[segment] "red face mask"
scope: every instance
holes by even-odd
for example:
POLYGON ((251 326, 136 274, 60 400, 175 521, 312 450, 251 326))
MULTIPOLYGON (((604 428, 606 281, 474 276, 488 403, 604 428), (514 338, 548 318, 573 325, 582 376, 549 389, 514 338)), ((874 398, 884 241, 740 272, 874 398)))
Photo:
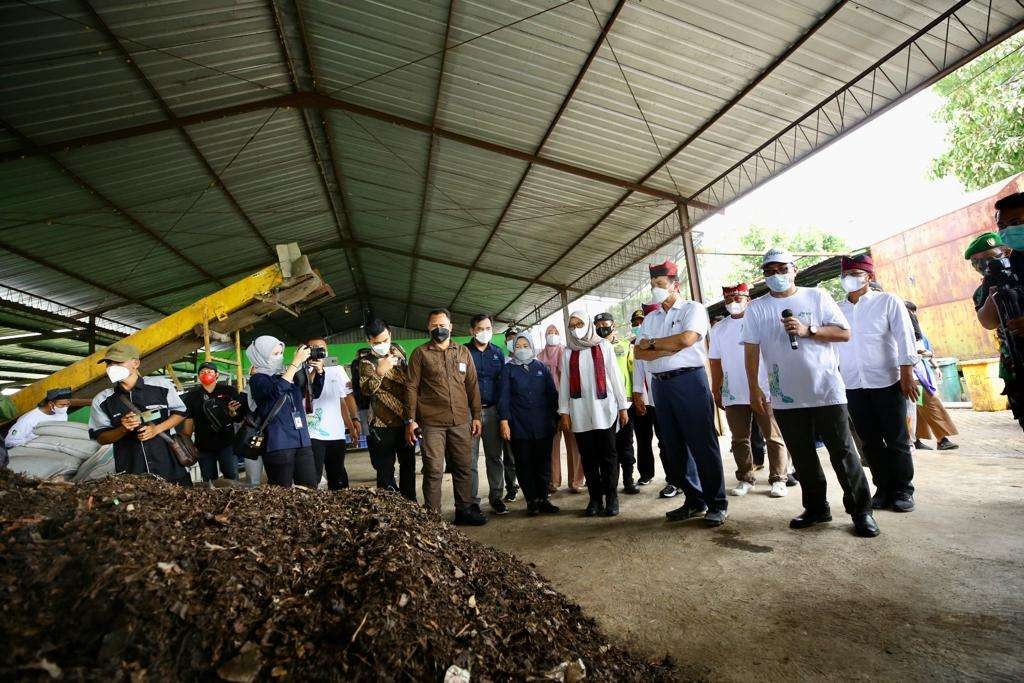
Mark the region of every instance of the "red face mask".
POLYGON ((210 370, 204 370, 199 373, 198 378, 201 384, 206 385, 211 385, 216 383, 218 374, 214 371, 210 370))

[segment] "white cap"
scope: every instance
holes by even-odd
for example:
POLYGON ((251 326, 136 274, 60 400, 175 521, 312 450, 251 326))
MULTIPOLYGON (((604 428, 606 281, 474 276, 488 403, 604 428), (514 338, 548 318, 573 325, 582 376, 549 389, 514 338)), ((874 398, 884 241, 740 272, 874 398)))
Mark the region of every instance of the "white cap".
POLYGON ((770 263, 787 263, 785 264, 795 263, 795 257, 788 251, 784 249, 773 247, 763 255, 762 265, 766 265, 770 263))

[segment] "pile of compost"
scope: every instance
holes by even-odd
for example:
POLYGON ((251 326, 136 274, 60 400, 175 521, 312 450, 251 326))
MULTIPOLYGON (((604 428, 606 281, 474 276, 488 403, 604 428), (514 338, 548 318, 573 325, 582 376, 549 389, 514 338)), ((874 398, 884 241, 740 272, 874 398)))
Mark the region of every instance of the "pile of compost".
POLYGON ((119 476, 82 484, 34 481, 0 470, 0 643, 0 680, 192 680, 542 680, 667 680, 678 675, 667 663, 653 664, 610 644, 595 622, 527 565, 508 554, 472 541, 438 516, 393 494, 354 489, 338 493, 308 490, 179 488, 147 477, 119 476))

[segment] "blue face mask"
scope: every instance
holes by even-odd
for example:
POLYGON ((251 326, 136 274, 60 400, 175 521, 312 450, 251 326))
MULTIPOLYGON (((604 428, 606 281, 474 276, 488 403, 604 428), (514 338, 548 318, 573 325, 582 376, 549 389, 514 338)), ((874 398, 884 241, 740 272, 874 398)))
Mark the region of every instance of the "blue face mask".
POLYGON ((1024 250, 1024 224, 1010 225, 1000 230, 999 235, 1003 243, 1008 247, 1015 250, 1024 250))
POLYGON ((774 292, 779 293, 787 291, 790 287, 792 282, 789 274, 775 274, 766 277, 765 282, 769 289, 774 292))

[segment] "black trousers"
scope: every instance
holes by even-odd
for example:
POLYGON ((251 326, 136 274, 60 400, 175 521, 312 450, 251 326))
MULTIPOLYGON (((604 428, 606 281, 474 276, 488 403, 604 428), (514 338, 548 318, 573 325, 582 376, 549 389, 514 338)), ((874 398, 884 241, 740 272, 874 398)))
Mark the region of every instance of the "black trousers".
MULTIPOLYGON (((652 444, 654 436, 659 430, 655 417, 655 406, 647 406, 644 415, 639 415, 633 405, 629 409, 630 422, 636 437, 636 462, 639 479, 652 479, 655 475, 655 465, 653 448, 652 444)), ((659 452, 661 447, 659 433, 659 452)))
POLYGON ((871 495, 849 427, 848 411, 844 404, 818 407, 774 410, 774 415, 791 458, 799 480, 804 508, 813 512, 828 510, 826 481, 815 445, 816 438, 821 438, 829 454, 832 465, 843 492, 844 507, 848 514, 871 513, 871 495))
POLYGON ((346 447, 346 440, 311 440, 314 459, 316 481, 318 486, 326 469, 328 490, 339 490, 349 487, 349 478, 345 467, 346 447))
POLYGON ((263 455, 264 468, 267 475, 268 484, 278 486, 290 487, 294 484, 314 488, 319 484, 316 474, 313 451, 311 447, 286 449, 269 452, 263 455))
POLYGON ((615 445, 615 425, 606 429, 574 433, 580 454, 591 502, 605 503, 604 501, 617 499, 618 476, 619 470, 615 445))
POLYGON ((512 439, 510 445, 515 461, 515 466, 518 477, 518 482, 528 503, 548 499, 548 489, 551 479, 551 458, 553 435, 544 438, 534 439, 512 439))
POLYGON ((415 446, 411 446, 405 441, 405 427, 371 427, 367 436, 367 444, 372 464, 376 472, 376 485, 378 489, 399 491, 404 498, 416 502, 415 446), (399 482, 395 483, 395 471, 396 459, 399 467, 399 482))
POLYGON ((756 420, 751 420, 751 447, 753 463, 757 466, 763 466, 765 461, 767 446, 764 436, 761 432, 756 420))
POLYGON ((623 482, 633 482, 634 478, 634 468, 636 461, 633 440, 634 427, 631 419, 625 426, 617 430, 615 437, 615 445, 618 463, 621 469, 623 482))
POLYGON ((908 400, 901 392, 899 382, 888 387, 876 389, 847 389, 848 409, 857 433, 863 446, 863 453, 868 463, 877 490, 887 495, 912 494, 914 490, 913 481, 914 471, 907 420, 908 400))

